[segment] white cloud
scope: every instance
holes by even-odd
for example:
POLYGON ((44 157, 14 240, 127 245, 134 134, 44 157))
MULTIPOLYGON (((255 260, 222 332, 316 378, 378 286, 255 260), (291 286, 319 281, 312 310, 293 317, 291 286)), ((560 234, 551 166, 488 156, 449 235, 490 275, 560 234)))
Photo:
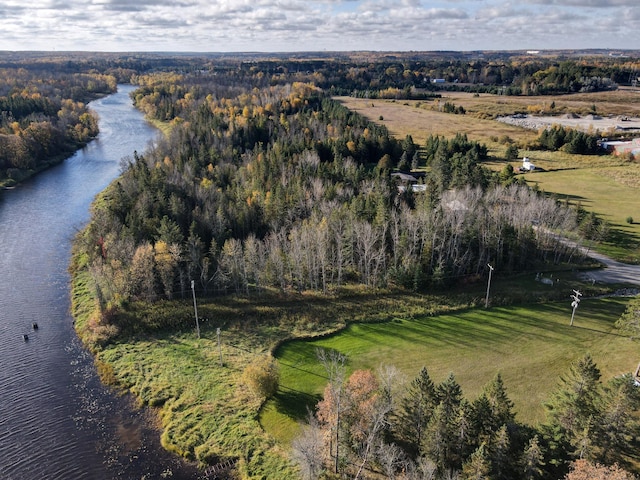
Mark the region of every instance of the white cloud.
POLYGON ((34 0, 27 4, 17 0, 4 0, 0 5, 0 19, 4 20, 1 48, 10 49, 127 50, 225 51, 366 50, 441 50, 587 48, 623 48, 628 46, 628 39, 636 37, 640 22, 636 0, 524 0, 520 2, 502 0, 148 0, 34 0))

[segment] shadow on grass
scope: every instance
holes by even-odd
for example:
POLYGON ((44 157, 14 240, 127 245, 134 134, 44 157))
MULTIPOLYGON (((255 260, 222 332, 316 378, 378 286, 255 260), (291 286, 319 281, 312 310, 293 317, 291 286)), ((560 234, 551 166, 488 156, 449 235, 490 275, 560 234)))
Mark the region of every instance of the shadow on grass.
POLYGON ((571 328, 586 330, 593 332, 598 333, 605 335, 609 335, 619 337, 626 337, 626 335, 624 335, 616 333, 609 331, 600 330, 582 326, 576 325, 574 324, 571 328))
POLYGON ((611 228, 608 233, 606 240, 604 243, 609 245, 614 246, 625 249, 637 249, 640 245, 640 236, 633 232, 629 232, 624 230, 620 228, 611 228))
POLYGON ((281 414, 297 421, 301 421, 307 418, 308 411, 314 411, 316 404, 323 398, 319 395, 315 395, 286 387, 281 385, 280 389, 273 399, 276 410, 281 414))
POLYGON ((280 360, 279 362, 281 366, 285 366, 289 368, 297 370, 303 372, 308 375, 315 376, 323 379, 328 380, 328 377, 325 375, 319 374, 310 370, 296 366, 296 365, 284 362, 280 360))

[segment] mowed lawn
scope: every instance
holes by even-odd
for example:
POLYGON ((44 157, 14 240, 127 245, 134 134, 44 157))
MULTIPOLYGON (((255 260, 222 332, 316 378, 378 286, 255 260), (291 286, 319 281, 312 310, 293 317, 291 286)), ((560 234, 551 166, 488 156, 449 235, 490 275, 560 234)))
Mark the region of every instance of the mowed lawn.
POLYGON ((456 314, 410 319, 397 319, 389 323, 353 324, 344 331, 331 337, 309 341, 295 341, 284 345, 276 352, 281 372, 281 387, 276 397, 262 411, 261 422, 264 428, 282 442, 289 443, 298 431, 298 421, 305 417, 307 406, 312 407, 320 398, 327 381, 325 373, 316 356, 317 348, 334 349, 348 356, 348 370, 363 369, 377 370, 380 366, 393 365, 405 375, 408 381, 412 380, 423 366, 427 368, 434 382, 442 382, 450 372, 454 374, 468 399, 474 400, 485 385, 500 371, 509 395, 514 402, 518 420, 534 425, 545 419, 543 403, 558 385, 559 377, 568 371, 570 364, 589 352, 602 372, 604 380, 634 370, 640 358, 640 344, 618 334, 613 325, 624 310, 627 300, 620 298, 585 299, 579 304, 573 328, 569 326, 571 311, 570 301, 557 303, 469 310, 456 314))
POLYGON ((559 199, 569 198, 570 202, 575 205, 579 204, 588 211, 594 212, 609 223, 618 232, 613 241, 606 242, 599 247, 600 251, 619 260, 635 264, 640 263, 640 189, 630 184, 625 177, 630 173, 640 180, 640 169, 637 164, 627 168, 623 167, 570 169, 556 171, 528 173, 524 177, 528 184, 549 193, 555 193, 559 199), (627 222, 628 218, 634 219, 632 225, 627 222))

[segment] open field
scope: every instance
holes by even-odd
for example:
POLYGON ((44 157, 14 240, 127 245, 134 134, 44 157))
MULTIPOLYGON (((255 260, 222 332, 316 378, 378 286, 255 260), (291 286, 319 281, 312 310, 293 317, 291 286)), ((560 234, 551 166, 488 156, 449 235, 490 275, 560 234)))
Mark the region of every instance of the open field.
POLYGON ((431 100, 377 100, 346 97, 338 97, 339 101, 349 108, 360 113, 373 121, 384 124, 397 138, 404 138, 407 134, 411 135, 416 143, 423 144, 429 135, 453 136, 458 132, 467 133, 470 139, 486 143, 491 147, 490 137, 507 135, 521 144, 525 144, 537 137, 538 132, 511 125, 501 124, 492 120, 498 117, 521 113, 555 115, 560 120, 563 115, 570 114, 585 116, 592 114, 594 105, 599 116, 617 116, 640 117, 640 90, 621 89, 617 91, 583 94, 548 96, 505 96, 459 92, 441 92, 443 98, 431 100), (439 110, 446 101, 465 108, 466 115, 447 114, 439 110))
POLYGON ((281 368, 281 387, 275 400, 263 411, 262 422, 270 432, 286 442, 291 440, 298 428, 290 417, 304 417, 305 405, 319 400, 327 380, 315 354, 317 348, 337 350, 349 356, 349 371, 356 369, 376 369, 382 365, 394 365, 406 375, 410 382, 424 365, 435 382, 441 382, 452 371, 468 399, 474 399, 497 372, 501 373, 519 420, 534 425, 544 420, 543 403, 558 384, 558 377, 567 372, 571 363, 590 352, 606 380, 622 373, 633 371, 637 361, 638 343, 617 334, 613 324, 624 309, 627 300, 619 298, 584 299, 577 313, 574 327, 569 327, 571 308, 567 302, 491 308, 487 310, 478 308, 445 315, 395 319, 387 323, 351 325, 344 331, 332 337, 309 341, 295 341, 284 345, 277 352, 281 368))
POLYGON ((583 208, 596 213, 615 227, 614 241, 609 240, 598 247, 601 252, 628 263, 640 263, 640 188, 631 182, 640 180, 640 165, 635 164, 631 171, 623 167, 583 168, 526 173, 525 178, 528 184, 537 187, 546 192, 557 192, 560 199, 568 198, 574 204, 581 204, 583 208), (629 217, 634 218, 634 224, 629 224, 625 221, 629 217), (635 175, 627 183, 626 175, 635 175))
MULTIPOLYGON (((452 137, 458 132, 466 133, 470 139, 489 144, 489 137, 507 135, 516 140, 524 143, 535 140, 537 133, 518 127, 494 121, 489 115, 482 118, 469 114, 465 115, 457 115, 445 113, 438 110, 438 100, 415 101, 403 100, 375 100, 346 97, 337 97, 339 101, 348 108, 363 115, 372 121, 385 125, 393 135, 400 139, 410 134, 417 145, 424 145, 427 138, 431 135, 438 135, 452 137)), ((446 101, 452 101, 444 98, 439 100, 442 104, 446 101)))
MULTIPOLYGON (((241 473, 268 478, 295 478, 286 460, 285 447, 297 428, 296 422, 309 399, 307 391, 321 390, 325 380, 321 377, 313 377, 307 386, 299 387, 290 382, 286 367, 281 367, 285 385, 290 388, 284 402, 268 404, 259 424, 260 401, 243 388, 242 372, 253 359, 270 351, 285 339, 324 335, 342 330, 351 323, 362 323, 362 327, 354 326, 358 332, 377 332, 370 340, 386 346, 384 355, 398 357, 396 348, 404 348, 392 338, 395 326, 412 326, 412 319, 417 319, 413 328, 426 331, 438 325, 423 323, 429 319, 438 322, 484 303, 485 282, 477 281, 460 288, 420 295, 413 292, 391 291, 369 291, 353 287, 337 292, 335 296, 310 293, 295 294, 267 291, 248 297, 229 296, 198 299, 201 339, 196 337, 191 300, 130 305, 124 315, 135 318, 141 329, 138 333, 95 350, 97 367, 103 381, 133 393, 142 404, 156 407, 163 446, 187 458, 210 464, 221 458, 239 457, 238 469, 241 473), (219 351, 216 331, 221 328, 221 343, 219 351), (173 325, 164 332, 161 325, 173 325), (220 366, 220 352, 224 362, 220 366)), ((497 305, 536 301, 556 301, 567 298, 572 288, 578 288, 588 296, 606 293, 610 287, 586 283, 573 273, 559 266, 552 276, 561 280, 557 286, 549 286, 535 281, 533 273, 507 278, 496 274, 492 283, 491 303, 497 305)), ((90 279, 87 273, 74 277, 73 310, 79 335, 90 345, 87 333, 95 303, 90 291, 90 279)), ((374 351, 362 357, 375 368, 380 361, 374 351)), ((441 335, 444 343, 452 332, 445 321, 441 335)), ((414 339, 404 338, 414 343, 414 348, 425 347, 419 334, 414 339)), ((614 302, 608 318, 613 319, 622 307, 614 302)), ((307 382, 309 378, 296 376, 296 381, 307 382)), ((482 335, 488 335, 493 327, 487 326, 482 335)))
MULTIPOLYGON (((640 90, 622 89, 617 91, 557 96, 516 97, 458 92, 442 92, 442 99, 420 101, 359 99, 339 96, 339 101, 349 108, 364 115, 372 121, 383 124, 399 139, 409 134, 419 146, 431 135, 453 136, 457 133, 466 133, 469 138, 486 144, 492 158, 485 166, 500 171, 507 163, 504 159, 506 145, 499 140, 508 137, 519 147, 521 157, 526 156, 545 172, 526 173, 527 182, 574 204, 580 203, 586 210, 595 212, 611 223, 615 231, 609 243, 597 247, 600 252, 613 256, 617 260, 637 263, 640 259, 640 162, 632 162, 610 155, 596 156, 572 155, 562 152, 535 151, 525 149, 538 137, 538 131, 496 121, 495 118, 520 112, 531 113, 550 112, 552 102, 559 121, 561 116, 569 113, 584 116, 593 113, 593 105, 600 116, 617 116, 640 117, 640 90), (463 115, 444 113, 438 109, 445 102, 464 107, 467 113, 463 115), (629 217, 633 218, 634 224, 626 223, 629 217)), ((509 163, 516 168, 520 165, 518 161, 509 163)))

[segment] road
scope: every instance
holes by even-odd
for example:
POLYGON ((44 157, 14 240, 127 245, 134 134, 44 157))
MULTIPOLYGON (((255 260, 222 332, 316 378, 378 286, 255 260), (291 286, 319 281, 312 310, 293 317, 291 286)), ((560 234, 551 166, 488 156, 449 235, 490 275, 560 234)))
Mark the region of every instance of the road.
POLYGON ((596 252, 590 251, 588 256, 604 264, 605 268, 589 271, 584 273, 584 278, 603 283, 623 283, 636 285, 640 285, 640 265, 631 265, 618 262, 596 252))

